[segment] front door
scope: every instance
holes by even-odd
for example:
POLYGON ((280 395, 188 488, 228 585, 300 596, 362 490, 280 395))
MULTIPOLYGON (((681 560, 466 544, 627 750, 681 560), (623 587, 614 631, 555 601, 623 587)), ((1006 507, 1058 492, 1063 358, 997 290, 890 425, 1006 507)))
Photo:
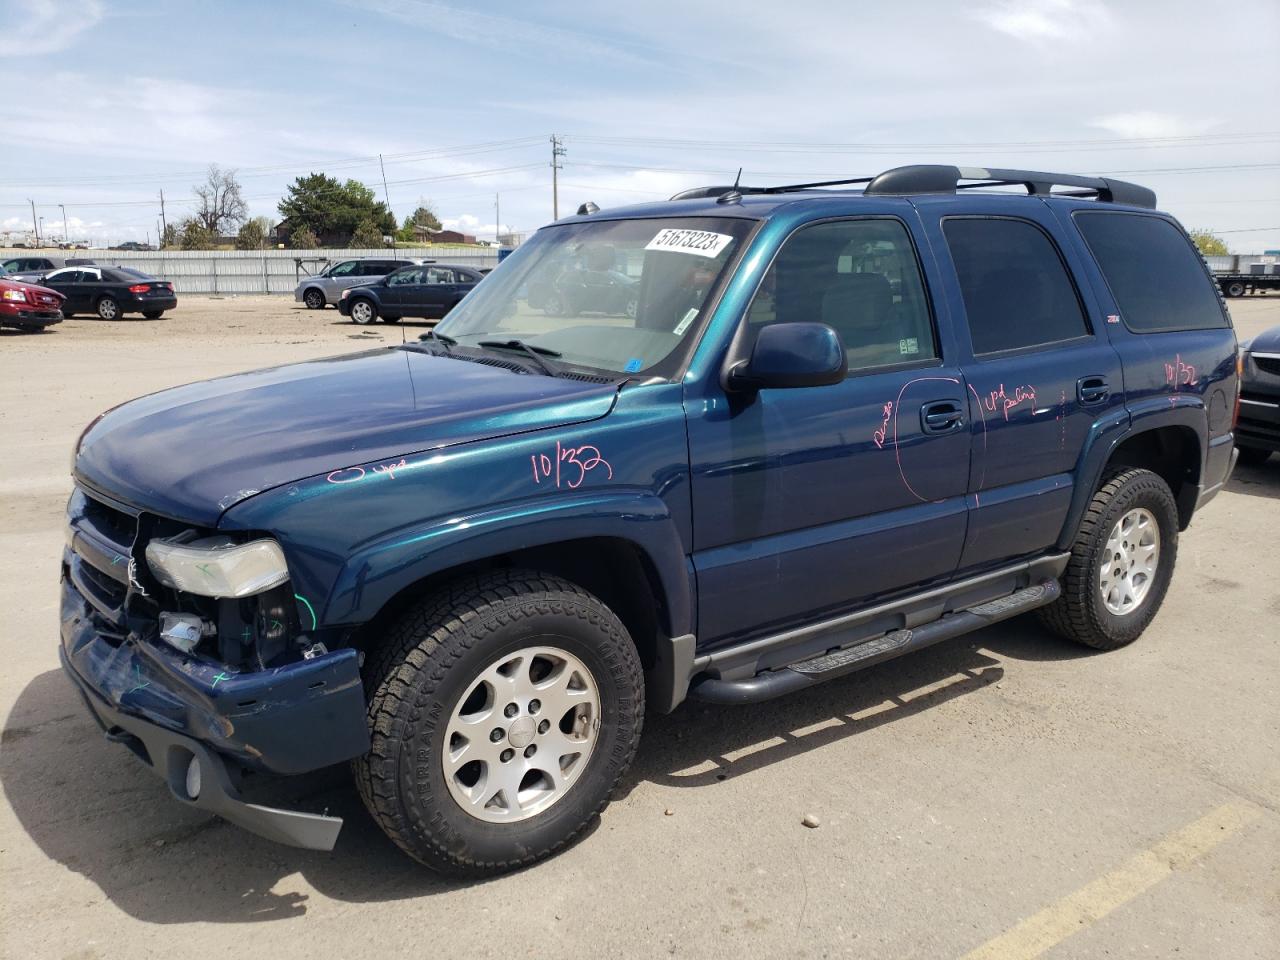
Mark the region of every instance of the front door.
MULTIPOLYGON (((1124 392, 1120 362, 1098 318, 1073 280, 1069 259, 1075 251, 1060 249, 1053 236, 1057 225, 1049 210, 1021 204, 1017 217, 1008 217, 1000 200, 970 197, 961 216, 927 216, 926 226, 942 261, 945 282, 956 285, 966 314, 968 336, 960 335, 961 367, 967 383, 973 449, 970 522, 961 567, 965 571, 1044 551, 1059 539, 1072 498, 1077 458, 1096 422, 1123 412, 1124 392)), ((945 213, 949 204, 921 208, 945 213)))
POLYGON ((713 648, 817 619, 919 584, 951 577, 958 564, 964 539, 970 450, 965 383, 955 360, 942 349, 910 231, 901 219, 883 217, 834 220, 802 226, 785 241, 742 320, 749 341, 766 324, 820 320, 837 329, 847 349, 849 372, 843 383, 827 386, 729 394, 708 385, 709 395, 687 398, 692 480, 695 567, 699 594, 699 649, 713 648))

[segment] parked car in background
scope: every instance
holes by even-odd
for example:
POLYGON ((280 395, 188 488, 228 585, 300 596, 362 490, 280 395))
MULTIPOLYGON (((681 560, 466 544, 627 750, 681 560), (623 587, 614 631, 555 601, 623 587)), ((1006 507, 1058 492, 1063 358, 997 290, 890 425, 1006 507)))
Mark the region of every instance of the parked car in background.
POLYGON ((0 326, 26 330, 40 330, 62 321, 61 307, 64 299, 63 295, 51 289, 15 280, 0 268, 0 326))
POLYGON ((1241 362, 1242 384, 1236 441, 1241 462, 1250 465, 1259 465, 1266 461, 1272 453, 1280 451, 1280 325, 1266 331, 1241 345, 1241 362))
POLYGON ((70 258, 58 256, 29 255, 6 259, 2 265, 14 278, 32 282, 40 282, 46 274, 58 269, 69 266, 92 265, 96 262, 88 258, 70 258))
POLYGON ((109 249, 123 251, 136 251, 147 252, 156 250, 153 246, 148 243, 136 241, 126 241, 109 249))
POLYGON ((336 263, 316 275, 305 278, 295 289, 295 300, 303 303, 310 309, 322 309, 327 305, 337 305, 342 291, 351 287, 367 284, 407 265, 417 265, 428 261, 411 258, 354 258, 336 263))
POLYGON ((380 318, 387 322, 397 322, 403 317, 441 319, 484 278, 476 269, 456 265, 431 263, 401 269, 370 285, 350 288, 342 292, 338 307, 340 313, 351 318, 357 324, 368 324, 380 318))
POLYGON ((78 313, 95 313, 103 320, 113 320, 129 313, 141 313, 146 319, 157 319, 166 311, 177 307, 177 299, 172 284, 131 268, 120 267, 77 266, 56 270, 45 276, 43 283, 66 298, 62 308, 64 316, 70 317, 78 313))

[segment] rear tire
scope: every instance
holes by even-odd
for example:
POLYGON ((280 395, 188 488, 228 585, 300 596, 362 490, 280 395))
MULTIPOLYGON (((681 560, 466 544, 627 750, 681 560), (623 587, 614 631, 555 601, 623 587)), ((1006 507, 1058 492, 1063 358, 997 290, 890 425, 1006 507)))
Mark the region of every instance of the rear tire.
POLYGON ((1264 449, 1252 447, 1238 446, 1239 454, 1238 458, 1240 463, 1247 466, 1260 466, 1268 460, 1272 451, 1264 449))
POLYGON ((1244 282, 1240 281, 1231 281, 1224 285, 1223 289, 1226 296, 1232 298, 1240 297, 1245 295, 1246 289, 1244 282))
POLYGON ((143 311, 142 315, 145 319, 154 320, 161 318, 163 315, 164 311, 143 311))
POLYGON ((1062 596, 1038 612, 1043 623, 1060 636, 1099 650, 1115 650, 1136 640, 1156 615, 1167 591, 1176 559, 1179 514, 1168 484, 1158 475, 1145 469, 1131 469, 1111 476, 1096 492, 1083 516, 1062 581, 1062 596), (1153 569, 1144 569, 1144 557, 1151 557, 1149 540, 1154 541, 1153 569))
POLYGON ((572 842, 603 808, 638 747, 644 712, 644 679, 635 647, 622 624, 605 604, 573 583, 534 571, 499 571, 461 579, 410 609, 390 630, 384 642, 370 657, 365 676, 372 750, 352 763, 358 789, 372 816, 393 841, 416 860, 439 871, 473 876, 515 869, 550 856, 572 842))

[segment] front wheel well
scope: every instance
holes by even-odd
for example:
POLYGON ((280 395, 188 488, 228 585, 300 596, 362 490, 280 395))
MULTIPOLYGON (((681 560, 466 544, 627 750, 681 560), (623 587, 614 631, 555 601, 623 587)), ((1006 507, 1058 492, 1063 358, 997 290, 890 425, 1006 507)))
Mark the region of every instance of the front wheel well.
POLYGON ((1169 487, 1177 503, 1180 529, 1185 529, 1190 521, 1199 491, 1201 462, 1199 437, 1190 427, 1167 426, 1141 432, 1127 438, 1112 452, 1104 471, 1103 482, 1109 477, 1127 469, 1137 468, 1150 470, 1160 476, 1169 487))
POLYGON ((433 573, 403 589, 351 638, 355 646, 368 650, 378 645, 394 623, 408 608, 460 577, 497 569, 528 569, 565 578, 592 593, 610 608, 626 628, 636 646, 643 667, 649 671, 657 661, 659 638, 672 636, 669 609, 657 572, 650 557, 628 540, 610 537, 593 537, 536 546, 501 554, 433 573))

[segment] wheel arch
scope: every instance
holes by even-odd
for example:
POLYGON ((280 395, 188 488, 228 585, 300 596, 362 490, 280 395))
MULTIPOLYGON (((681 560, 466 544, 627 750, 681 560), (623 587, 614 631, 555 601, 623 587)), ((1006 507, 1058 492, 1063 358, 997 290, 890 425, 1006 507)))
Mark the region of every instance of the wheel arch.
POLYGON ((1180 529, 1185 529, 1190 522, 1199 495, 1205 450, 1208 442, 1205 412, 1202 404, 1187 397, 1179 404, 1170 404, 1163 397, 1146 410, 1134 410, 1128 427, 1104 438, 1100 437, 1082 454, 1071 506, 1057 545, 1064 550, 1070 547, 1081 518, 1094 492, 1111 473, 1128 468, 1148 469, 1162 477, 1169 486, 1178 508, 1180 529))

